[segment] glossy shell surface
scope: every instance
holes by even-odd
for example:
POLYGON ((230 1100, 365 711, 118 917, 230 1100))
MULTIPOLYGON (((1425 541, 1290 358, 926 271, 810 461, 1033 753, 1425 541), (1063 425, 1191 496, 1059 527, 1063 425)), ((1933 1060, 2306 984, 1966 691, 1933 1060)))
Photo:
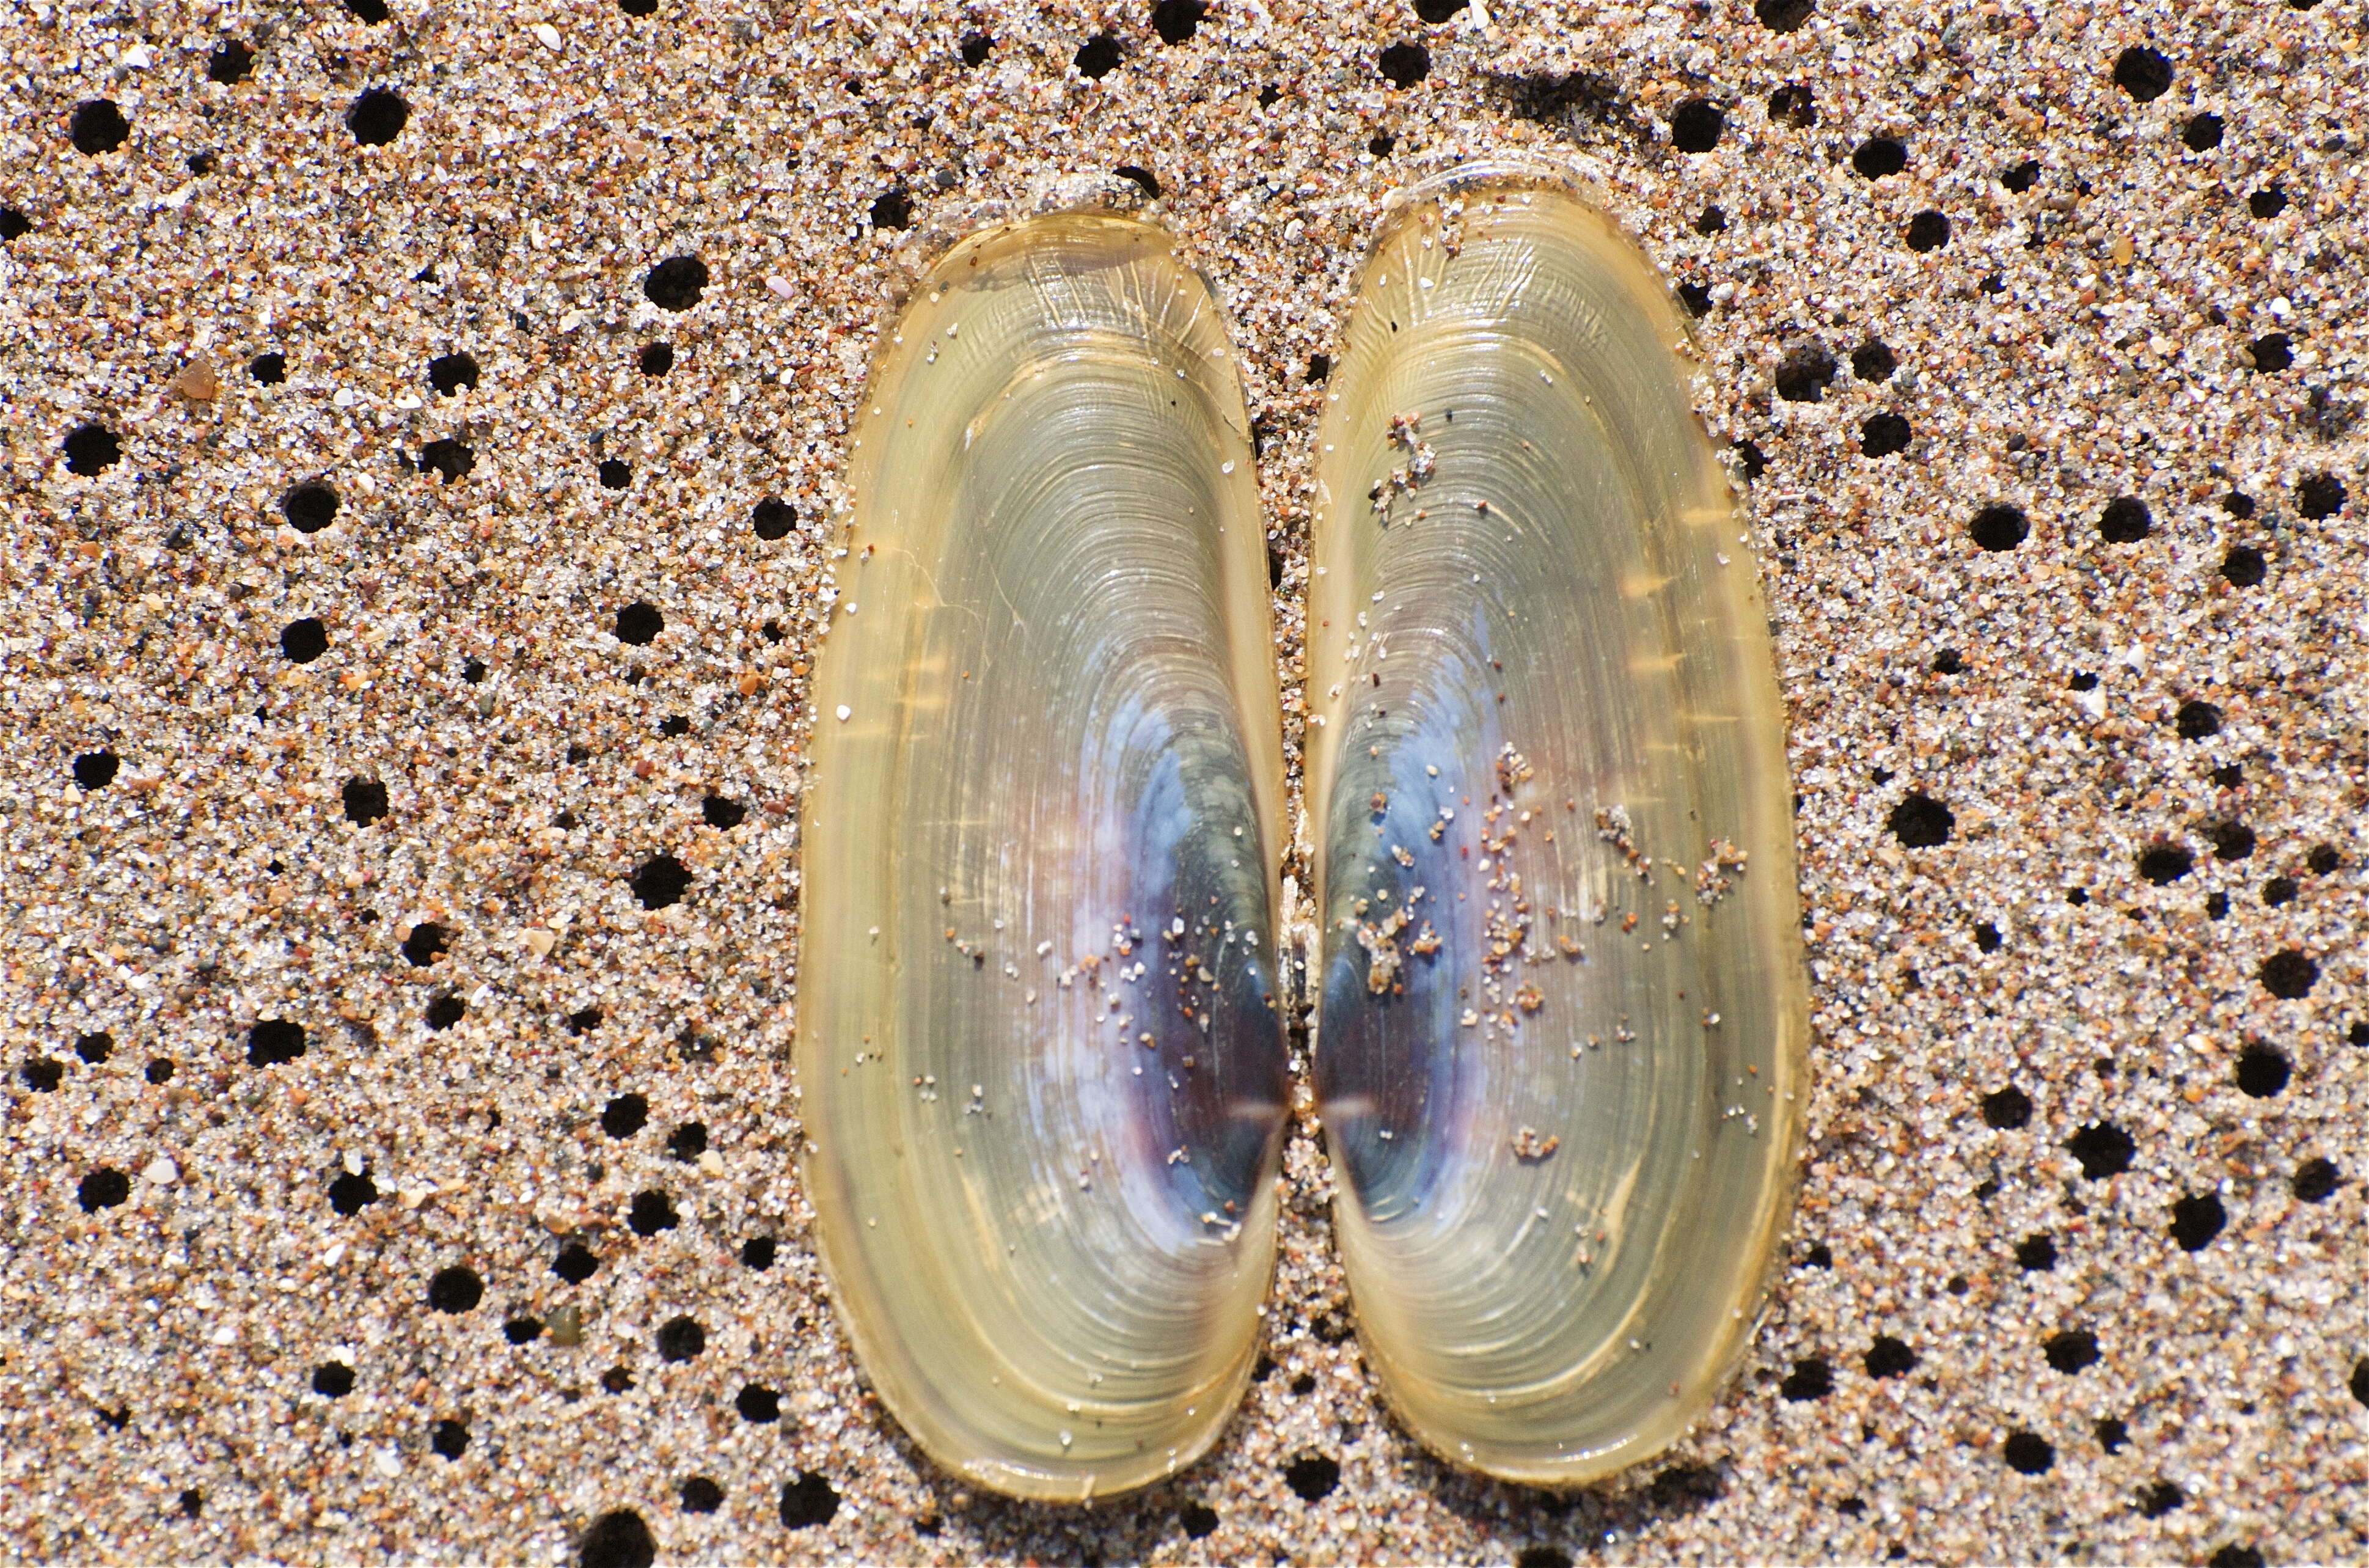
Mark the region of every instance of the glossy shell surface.
POLYGON ((818 678, 806 824, 797 1059, 819 1248, 843 1322, 886 1406, 938 1462, 970 1480, 1018 1496, 1080 1499, 1151 1482, 1204 1451, 1233 1412, 1249 1373, 1274 1252, 1274 1177, 1287 1093, 1273 924, 1282 764, 1265 547, 1242 397, 1223 321, 1208 289, 1154 226, 1106 214, 1066 213, 974 235, 933 267, 883 346, 852 431, 850 546, 818 678))
POLYGON ((1388 219, 1368 262, 1322 429, 1309 642, 1314 715, 1308 778, 1323 933, 1316 1087, 1340 1186, 1335 1225, 1367 1352, 1393 1406, 1425 1444, 1454 1462, 1531 1484, 1575 1484, 1638 1461, 1667 1445, 1714 1395, 1747 1336, 1791 1207, 1801 1124, 1807 1014, 1782 719, 1764 606, 1726 480, 1690 406, 1684 329, 1660 278, 1607 219, 1550 179, 1482 173, 1414 194, 1388 219))

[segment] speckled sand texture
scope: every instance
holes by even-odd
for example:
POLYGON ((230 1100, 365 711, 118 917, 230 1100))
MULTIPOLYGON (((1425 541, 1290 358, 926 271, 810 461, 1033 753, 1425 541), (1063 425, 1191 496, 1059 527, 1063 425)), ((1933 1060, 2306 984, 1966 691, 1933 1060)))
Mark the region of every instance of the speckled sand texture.
POLYGON ((7 1076, 0 1178, 0 1549, 22 1562, 698 1561, 2092 1560, 2244 1564, 2369 1559, 2369 1017, 2361 940, 2369 754, 2360 177, 2364 103, 2360 5, 1654 6, 1259 3, 1083 7, 471 3, 15 4, 0 17, 0 1006, 7 1076), (1072 1511, 969 1496, 928 1467, 866 1395, 818 1288, 792 1086, 801 735, 836 569, 833 507, 851 401, 901 284, 944 234, 1052 199, 1150 200, 1233 314, 1270 521, 1289 755, 1299 756, 1310 445, 1361 248, 1394 185, 1466 157, 1523 152, 1567 160, 1699 311, 1704 418, 1735 460, 1789 701, 1816 1026, 1804 1198, 1785 1270, 1738 1380, 1691 1439, 1621 1481, 1560 1499, 1456 1475, 1413 1447, 1376 1403, 1327 1241, 1328 1177, 1312 1122, 1294 1138, 1266 1371, 1210 1460, 1140 1496, 1072 1511))

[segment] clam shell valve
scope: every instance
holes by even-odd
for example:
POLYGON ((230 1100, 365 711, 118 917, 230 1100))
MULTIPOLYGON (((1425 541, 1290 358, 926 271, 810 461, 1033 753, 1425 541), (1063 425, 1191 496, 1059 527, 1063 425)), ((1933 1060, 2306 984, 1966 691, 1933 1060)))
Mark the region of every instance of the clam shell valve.
POLYGON ((1765 608, 1728 486, 1690 405, 1683 326, 1659 277, 1607 219, 1550 179, 1471 170, 1409 199, 1387 222, 1368 260, 1321 429, 1308 658, 1313 712, 1308 774, 1322 943, 1316 1089, 1339 1187, 1335 1229, 1368 1357, 1391 1405, 1424 1443, 1454 1462, 1531 1485, 1579 1483, 1650 1457, 1705 1407, 1743 1350, 1791 1207, 1801 1127, 1807 1014, 1782 719, 1765 608))
POLYGON ((851 431, 852 529, 818 682, 807 807, 797 1059, 818 1247, 841 1319, 887 1408, 939 1463, 1016 1496, 1077 1499, 1149 1483, 1199 1456, 1230 1417, 1249 1376, 1274 1255, 1276 1169, 1287 1093, 1275 926, 1283 764, 1265 551, 1242 395, 1213 294, 1151 225, 1105 213, 1068 213, 991 229, 963 240, 922 280, 883 347, 851 431))

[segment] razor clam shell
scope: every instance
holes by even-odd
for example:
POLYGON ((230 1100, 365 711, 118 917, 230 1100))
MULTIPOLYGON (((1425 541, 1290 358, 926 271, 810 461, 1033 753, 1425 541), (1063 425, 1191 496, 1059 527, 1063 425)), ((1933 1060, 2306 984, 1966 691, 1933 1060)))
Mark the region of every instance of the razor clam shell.
POLYGON ((985 232, 947 252, 915 291, 873 372, 852 435, 850 554, 838 573, 841 604, 820 664, 805 822, 803 945, 796 1057, 819 1250, 843 1323, 888 1410, 937 1461, 971 1481, 1017 1496, 1082 1498, 1152 1482, 1205 1451, 1240 1400, 1272 1270, 1276 1169, 1287 1093, 1274 924, 1282 766, 1265 549, 1242 394, 1219 307, 1156 227, 1077 212, 985 232))
POLYGON ((1367 1352, 1391 1405, 1427 1446, 1454 1462, 1528 1484, 1575 1484, 1631 1464, 1667 1446, 1714 1395, 1747 1337, 1791 1206, 1800 1139, 1807 1018, 1782 716, 1763 602, 1724 476, 1690 406, 1683 328, 1659 277, 1607 219, 1550 179, 1482 174, 1416 194, 1390 217, 1369 259, 1322 428, 1310 640, 1316 715, 1309 767, 1323 942, 1316 1078, 1329 1151, 1342 1178, 1335 1225, 1367 1352), (1399 414, 1421 415, 1412 444, 1390 438, 1399 414))

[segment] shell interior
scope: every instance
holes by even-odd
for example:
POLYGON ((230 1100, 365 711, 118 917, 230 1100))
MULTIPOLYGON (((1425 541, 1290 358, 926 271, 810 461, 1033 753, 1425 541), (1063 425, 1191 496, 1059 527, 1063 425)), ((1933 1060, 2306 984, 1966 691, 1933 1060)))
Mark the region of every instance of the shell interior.
POLYGON ((1329 1150, 1342 1177, 1335 1225, 1366 1348, 1390 1402, 1425 1443, 1453 1461, 1528 1483, 1572 1484, 1628 1465, 1665 1446, 1709 1400, 1743 1345, 1792 1196, 1807 1019, 1782 720, 1764 607, 1724 477, 1690 407, 1683 328, 1656 274, 1605 218, 1551 181, 1499 177, 1420 192, 1388 222, 1369 259, 1322 430, 1309 643, 1315 719, 1308 768, 1323 939, 1316 1081, 1329 1150))
POLYGON ((1265 555, 1244 412, 1222 317, 1207 287, 1147 223, 1074 212, 983 233, 949 251, 914 293, 869 379, 852 448, 853 528, 819 683, 807 805, 797 1058, 818 1245, 842 1320, 887 1407, 939 1462, 976 1482, 1022 1496, 1081 1498, 1150 1482, 1201 1453, 1230 1415, 1249 1372, 1274 1250, 1274 1174, 1286 1099, 1272 841, 1283 774, 1265 555))

